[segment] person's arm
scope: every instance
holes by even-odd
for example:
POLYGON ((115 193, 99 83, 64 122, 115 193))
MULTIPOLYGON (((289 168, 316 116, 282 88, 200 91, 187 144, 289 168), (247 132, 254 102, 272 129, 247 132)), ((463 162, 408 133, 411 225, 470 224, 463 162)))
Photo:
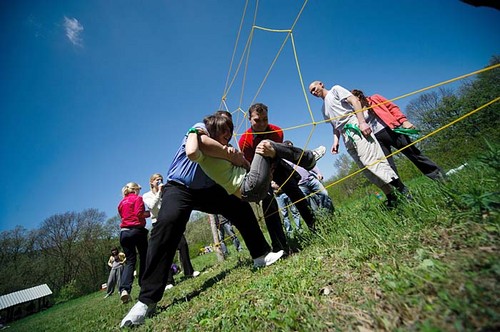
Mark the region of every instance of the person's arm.
MULTIPOLYGON (((378 114, 380 112, 389 112, 397 124, 403 126, 403 128, 414 128, 413 123, 409 122, 406 116, 400 109, 397 105, 389 101, 384 97, 380 95, 376 94, 370 97, 370 102, 377 106, 373 107, 374 112, 378 114)), ((383 117, 380 114, 379 117, 383 117)))
POLYGON ((217 158, 224 159, 230 161, 233 165, 249 169, 249 162, 245 159, 243 154, 235 149, 223 145, 217 141, 205 135, 200 136, 199 148, 201 152, 209 156, 217 158))
POLYGON ((108 266, 111 267, 112 267, 112 264, 114 260, 113 256, 110 256, 109 260, 108 261, 108 266))
POLYGON ((351 104, 354 109, 356 118, 357 118, 359 128, 365 137, 370 135, 372 131, 370 127, 366 122, 363 112, 361 111, 362 107, 362 106, 358 98, 353 95, 352 95, 346 98, 346 100, 351 104))
POLYGON ((331 149, 331 153, 334 154, 338 154, 339 150, 339 144, 340 132, 336 129, 334 129, 333 134, 333 143, 331 149))
MULTIPOLYGON (((194 161, 198 160, 201 156, 201 152, 199 146, 199 140, 198 133, 196 132, 189 132, 188 135, 185 147, 186 154, 189 160, 194 161)), ((202 135, 205 136, 207 135, 202 135)))
POLYGON ((143 195, 143 199, 144 203, 150 212, 156 205, 157 205, 161 198, 161 187, 162 189, 161 185, 159 188, 160 188, 157 193, 149 192, 143 195))

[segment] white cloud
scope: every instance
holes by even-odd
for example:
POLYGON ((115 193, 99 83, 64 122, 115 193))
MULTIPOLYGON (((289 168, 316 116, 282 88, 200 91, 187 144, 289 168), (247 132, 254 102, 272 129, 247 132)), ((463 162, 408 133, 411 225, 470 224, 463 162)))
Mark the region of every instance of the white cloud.
POLYGON ((83 42, 81 37, 80 36, 81 32, 85 29, 83 27, 76 18, 69 18, 65 16, 64 19, 64 26, 66 31, 66 35, 72 44, 76 45, 77 46, 83 46, 82 42, 83 42))

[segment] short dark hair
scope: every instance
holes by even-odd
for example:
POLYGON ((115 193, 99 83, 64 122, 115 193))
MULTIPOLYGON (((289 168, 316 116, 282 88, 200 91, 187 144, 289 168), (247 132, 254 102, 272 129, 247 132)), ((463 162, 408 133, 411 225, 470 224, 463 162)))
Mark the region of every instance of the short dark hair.
POLYGON ((260 103, 256 103, 256 104, 251 105, 248 111, 248 117, 250 118, 252 113, 255 112, 259 113, 268 112, 268 107, 264 104, 260 103))
POLYGON ((293 146, 293 142, 289 140, 285 140, 284 142, 283 140, 283 143, 288 145, 293 146))

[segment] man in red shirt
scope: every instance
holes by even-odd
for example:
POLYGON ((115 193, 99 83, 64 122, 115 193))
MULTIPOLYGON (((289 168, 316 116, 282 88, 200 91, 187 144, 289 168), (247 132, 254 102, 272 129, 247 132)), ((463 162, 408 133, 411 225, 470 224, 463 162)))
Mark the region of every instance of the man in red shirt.
MULTIPOLYGON (((253 105, 249 109, 249 118, 251 126, 241 137, 239 141, 239 146, 246 159, 251 162, 255 153, 256 146, 264 139, 271 140, 282 144, 284 135, 282 129, 275 125, 268 123, 268 109, 266 105, 258 103, 253 105)), ((277 183, 296 205, 302 217, 310 229, 314 232, 315 217, 309 204, 303 193, 298 186, 298 180, 301 177, 287 164, 282 159, 275 166, 273 174, 273 181, 277 183)), ((280 250, 289 251, 287 242, 281 222, 278 206, 270 188, 269 195, 263 200, 262 204, 266 225, 271 238, 273 251, 280 250)))

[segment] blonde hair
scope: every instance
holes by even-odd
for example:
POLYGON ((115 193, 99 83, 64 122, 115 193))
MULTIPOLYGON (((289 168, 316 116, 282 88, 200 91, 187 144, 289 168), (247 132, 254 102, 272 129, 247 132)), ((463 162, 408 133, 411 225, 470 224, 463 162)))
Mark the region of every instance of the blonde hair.
POLYGON ((163 176, 159 173, 153 173, 155 174, 151 175, 149 182, 150 182, 150 188, 153 189, 153 186, 152 181, 157 177, 161 177, 163 180, 163 176))
POLYGON ((134 182, 128 182, 122 189, 122 194, 124 197, 128 194, 133 192, 137 194, 141 190, 141 186, 138 184, 134 182))

